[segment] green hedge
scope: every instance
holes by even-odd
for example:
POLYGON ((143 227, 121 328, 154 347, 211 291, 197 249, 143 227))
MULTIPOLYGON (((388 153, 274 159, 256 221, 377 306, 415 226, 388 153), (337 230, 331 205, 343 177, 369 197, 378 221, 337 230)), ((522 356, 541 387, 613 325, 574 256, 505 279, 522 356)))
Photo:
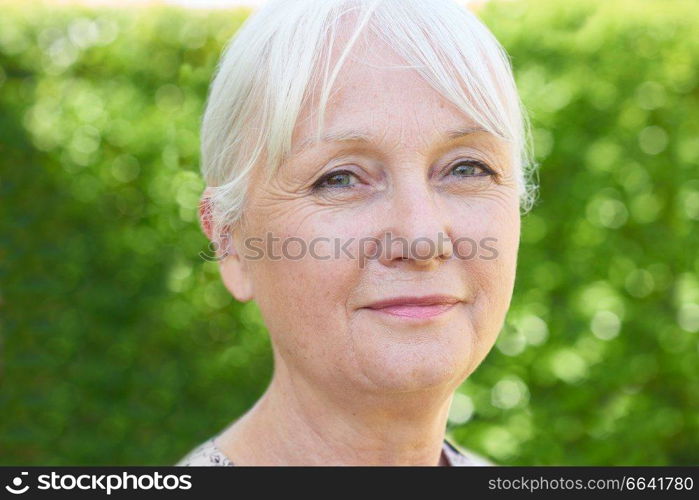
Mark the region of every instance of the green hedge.
MULTIPOLYGON (((247 15, 246 11, 205 12, 170 9, 97 10, 4 5, 0 25, 0 464, 170 464, 252 405, 272 375, 270 345, 256 306, 234 302, 221 283, 215 265, 198 257, 208 247, 196 221, 196 206, 203 184, 198 175, 198 127, 208 84, 222 47, 247 15)), ((573 465, 694 464, 699 463, 699 259, 697 250, 699 205, 699 4, 691 1, 531 1, 490 2, 480 14, 510 53, 525 105, 530 109, 540 169, 540 200, 524 222, 515 295, 504 331, 485 362, 457 393, 448 430, 456 441, 503 464, 569 464, 573 465)))

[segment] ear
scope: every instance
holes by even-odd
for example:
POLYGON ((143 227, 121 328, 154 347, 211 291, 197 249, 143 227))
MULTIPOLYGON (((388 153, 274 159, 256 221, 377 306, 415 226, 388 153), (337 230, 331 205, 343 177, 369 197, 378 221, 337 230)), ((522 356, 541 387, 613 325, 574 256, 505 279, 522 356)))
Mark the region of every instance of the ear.
POLYGON ((239 233, 239 227, 235 228, 225 226, 220 234, 214 234, 213 208, 211 199, 212 189, 208 186, 201 197, 199 208, 199 217, 201 228, 216 249, 216 254, 223 283, 233 296, 240 302, 246 302, 253 299, 253 290, 249 264, 241 250, 242 239, 239 233))
POLYGON ((242 239, 238 234, 237 228, 232 230, 227 228, 224 238, 223 248, 225 252, 222 259, 219 262, 219 270, 224 284, 233 296, 240 302, 248 302, 254 298, 253 287, 253 283, 250 263, 243 252, 241 247, 242 239))
POLYGON ((212 208, 211 197, 213 193, 211 187, 207 187, 204 191, 200 200, 198 214, 199 212, 199 221, 202 230, 210 241, 213 241, 213 229, 212 208))

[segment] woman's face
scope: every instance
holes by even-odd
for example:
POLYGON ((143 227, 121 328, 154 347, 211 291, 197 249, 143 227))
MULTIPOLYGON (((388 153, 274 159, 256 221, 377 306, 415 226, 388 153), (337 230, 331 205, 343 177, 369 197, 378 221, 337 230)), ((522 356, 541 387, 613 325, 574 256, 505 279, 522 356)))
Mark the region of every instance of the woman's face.
MULTIPOLYGON (((227 258, 222 265, 223 280, 238 300, 254 299, 259 306, 275 348, 275 361, 313 385, 349 394, 361 391, 382 394, 438 388, 456 388, 486 356, 501 329, 513 290, 520 230, 518 195, 511 154, 506 143, 483 131, 457 135, 477 125, 432 89, 413 69, 383 67, 405 64, 387 49, 379 50, 346 61, 327 108, 324 132, 329 141, 309 143, 315 131, 315 115, 304 110, 293 135, 293 151, 273 180, 266 184, 260 172, 253 175, 245 226, 236 230, 237 250, 249 259, 227 258), (367 308, 378 301, 406 296, 421 297, 436 294, 459 298, 459 302, 440 314, 429 317, 402 316, 367 308), (372 243, 389 235, 393 240, 422 241, 413 251, 400 245, 377 247, 372 243), (458 244, 439 243, 447 237, 458 244)), ((407 308, 409 314, 424 310, 407 308)))

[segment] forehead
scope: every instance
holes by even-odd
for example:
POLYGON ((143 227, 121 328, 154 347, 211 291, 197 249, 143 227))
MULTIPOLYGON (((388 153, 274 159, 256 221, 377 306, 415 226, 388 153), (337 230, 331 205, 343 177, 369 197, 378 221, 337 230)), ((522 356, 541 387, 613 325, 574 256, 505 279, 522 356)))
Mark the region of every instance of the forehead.
MULTIPOLYGON (((480 128, 477 123, 434 89, 416 68, 410 67, 386 44, 374 37, 364 39, 354 46, 339 72, 333 86, 325 111, 325 123, 321 135, 332 138, 359 133, 373 141, 382 141, 407 147, 424 147, 437 140, 443 140, 445 134, 460 130, 474 130, 480 128)), ((292 157, 315 146, 315 134, 317 130, 318 90, 302 111, 294 131, 292 141, 292 157)))

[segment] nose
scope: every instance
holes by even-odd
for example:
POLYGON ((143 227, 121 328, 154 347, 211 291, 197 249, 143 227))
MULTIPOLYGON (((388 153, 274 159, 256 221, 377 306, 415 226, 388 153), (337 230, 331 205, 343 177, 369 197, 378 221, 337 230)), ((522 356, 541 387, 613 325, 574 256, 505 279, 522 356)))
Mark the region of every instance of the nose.
MULTIPOLYGON (((400 265, 413 266, 420 269, 431 269, 453 256, 451 215, 439 195, 421 175, 404 175, 394 186, 387 203, 385 216, 380 216, 381 223, 381 233, 378 237, 381 242, 381 251, 378 258, 382 265, 389 267, 400 265)), ((423 172, 417 169, 412 172, 423 172)))

